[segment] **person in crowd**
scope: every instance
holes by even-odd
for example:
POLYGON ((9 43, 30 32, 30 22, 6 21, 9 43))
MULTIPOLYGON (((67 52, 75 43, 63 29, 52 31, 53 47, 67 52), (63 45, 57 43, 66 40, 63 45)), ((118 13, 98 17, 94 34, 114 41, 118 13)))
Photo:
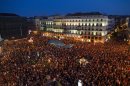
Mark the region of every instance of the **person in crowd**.
POLYGON ((129 46, 126 44, 114 42, 99 44, 86 43, 74 40, 69 38, 62 39, 60 40, 66 44, 73 44, 73 47, 69 48, 57 47, 54 45, 47 44, 49 40, 57 40, 56 38, 31 35, 30 37, 32 37, 33 43, 28 42, 29 38, 29 37, 26 39, 22 39, 18 41, 11 41, 3 45, 4 48, 2 53, 0 57, 0 86, 77 86, 79 80, 82 81, 82 85, 85 86, 119 86, 126 86, 130 85, 130 53, 128 49, 129 46), (88 62, 88 63, 82 66, 79 61, 81 58, 85 58, 88 62))

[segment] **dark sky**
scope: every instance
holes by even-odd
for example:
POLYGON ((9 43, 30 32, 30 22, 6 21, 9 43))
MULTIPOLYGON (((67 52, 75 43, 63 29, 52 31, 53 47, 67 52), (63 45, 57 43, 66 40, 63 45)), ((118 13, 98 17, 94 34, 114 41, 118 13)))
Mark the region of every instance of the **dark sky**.
POLYGON ((11 13, 15 13, 22 16, 36 16, 45 15, 62 14, 78 12, 87 12, 98 11, 104 13, 111 14, 126 15, 130 15, 130 0, 0 0, 0 12, 11 13))

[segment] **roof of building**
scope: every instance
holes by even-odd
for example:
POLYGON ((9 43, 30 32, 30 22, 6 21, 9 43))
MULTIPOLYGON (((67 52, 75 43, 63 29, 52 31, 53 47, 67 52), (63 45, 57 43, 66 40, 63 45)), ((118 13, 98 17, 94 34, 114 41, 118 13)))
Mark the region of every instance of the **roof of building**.
POLYGON ((76 13, 70 13, 65 16, 81 16, 94 15, 104 15, 102 13, 98 12, 89 12, 85 13, 80 12, 76 13))
POLYGON ((17 14, 9 13, 0 13, 0 16, 19 16, 17 14))

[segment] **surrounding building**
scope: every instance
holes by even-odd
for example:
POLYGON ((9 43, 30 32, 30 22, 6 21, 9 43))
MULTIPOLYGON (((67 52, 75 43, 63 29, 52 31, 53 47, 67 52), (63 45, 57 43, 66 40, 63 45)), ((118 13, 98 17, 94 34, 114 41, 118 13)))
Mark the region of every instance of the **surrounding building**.
POLYGON ((36 28, 35 22, 35 18, 33 17, 30 17, 26 18, 27 22, 27 26, 28 30, 35 30, 36 28))
POLYGON ((47 18, 37 18, 36 20, 36 24, 39 29, 40 27, 40 30, 48 31, 50 32, 61 33, 74 35, 81 36, 86 40, 84 41, 91 42, 103 42, 107 39, 107 35, 110 30, 114 28, 113 27, 115 23, 115 22, 114 18, 109 18, 109 16, 100 14, 92 14, 94 15, 88 14, 90 15, 84 15, 78 16, 80 15, 76 16, 75 15, 61 16, 51 16, 47 18))
POLYGON ((15 14, 5 13, 0 13, 0 34, 3 39, 18 38, 26 37, 28 32, 27 23, 28 25, 27 21, 28 20, 24 17, 19 16, 15 14))
POLYGON ((129 38, 128 39, 128 44, 130 44, 130 18, 129 16, 128 25, 128 34, 129 38))

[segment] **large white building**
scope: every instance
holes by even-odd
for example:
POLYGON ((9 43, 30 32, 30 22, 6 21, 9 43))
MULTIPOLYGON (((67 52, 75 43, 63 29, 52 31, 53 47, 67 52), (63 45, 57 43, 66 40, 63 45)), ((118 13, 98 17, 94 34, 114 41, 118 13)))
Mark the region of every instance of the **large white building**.
POLYGON ((114 19, 111 18, 111 20, 108 16, 102 15, 89 15, 85 16, 61 16, 49 17, 46 19, 39 19, 39 22, 38 19, 36 19, 38 23, 38 24, 35 25, 39 25, 40 29, 43 30, 59 33, 71 34, 78 35, 82 36, 86 41, 91 42, 104 42, 106 39, 106 37, 108 33, 113 27, 115 23, 114 19))
POLYGON ((127 27, 128 31, 128 37, 129 35, 128 42, 129 46, 130 44, 130 17, 126 19, 128 19, 128 29, 127 27))

